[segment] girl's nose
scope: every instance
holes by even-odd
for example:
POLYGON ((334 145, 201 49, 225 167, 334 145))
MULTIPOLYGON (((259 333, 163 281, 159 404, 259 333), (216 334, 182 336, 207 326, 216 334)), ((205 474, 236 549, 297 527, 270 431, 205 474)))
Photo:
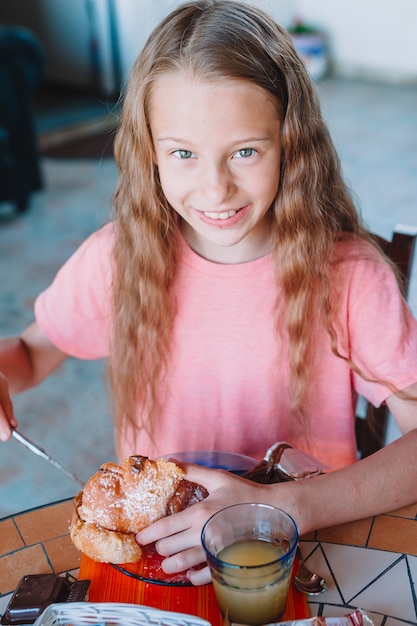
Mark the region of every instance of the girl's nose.
POLYGON ((205 166, 201 182, 202 191, 207 198, 212 202, 219 204, 229 199, 233 194, 235 186, 232 175, 227 166, 223 164, 205 166))

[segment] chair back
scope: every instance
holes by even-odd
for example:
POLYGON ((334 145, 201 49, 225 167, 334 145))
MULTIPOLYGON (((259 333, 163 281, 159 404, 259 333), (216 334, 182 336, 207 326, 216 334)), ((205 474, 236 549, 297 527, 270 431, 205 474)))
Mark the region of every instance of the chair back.
MULTIPOLYGON (((407 297, 417 236, 417 228, 397 225, 395 229, 391 241, 387 240, 374 234, 375 239, 383 251, 397 267, 399 272, 400 287, 405 298, 407 297)), ((364 408, 365 416, 356 416, 355 429, 358 451, 360 458, 365 458, 385 445, 386 434, 389 416, 389 410, 385 403, 378 407, 374 407, 367 401, 364 408)))

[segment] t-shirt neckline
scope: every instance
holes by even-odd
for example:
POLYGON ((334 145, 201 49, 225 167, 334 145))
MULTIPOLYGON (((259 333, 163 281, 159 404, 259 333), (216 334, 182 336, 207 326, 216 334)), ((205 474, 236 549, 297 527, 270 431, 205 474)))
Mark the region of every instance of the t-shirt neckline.
POLYGON ((199 272, 216 276, 238 276, 258 274, 266 270, 270 270, 272 266, 272 255, 271 253, 253 260, 245 262, 233 264, 225 264, 212 261, 205 258, 200 255, 191 248, 182 235, 180 235, 180 246, 181 258, 184 263, 199 272))

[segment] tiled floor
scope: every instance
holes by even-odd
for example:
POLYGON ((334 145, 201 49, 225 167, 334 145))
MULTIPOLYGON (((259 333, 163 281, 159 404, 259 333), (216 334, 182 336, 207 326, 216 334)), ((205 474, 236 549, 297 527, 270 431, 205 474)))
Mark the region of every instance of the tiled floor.
MULTIPOLYGON (((341 156, 344 171, 370 228, 383 236, 389 236, 395 223, 417 225, 417 87, 373 84, 329 78, 318 86, 323 111, 341 156)), ((87 161, 68 161, 45 159, 42 164, 45 180, 45 189, 34 195, 30 210, 19 217, 7 206, 0 205, 0 335, 17 333, 31 321, 34 298, 49 282, 61 264, 90 232, 107 220, 117 175, 113 160, 87 161)), ((18 396, 15 404, 21 430, 83 479, 88 478, 100 464, 114 457, 112 428, 103 382, 103 364, 71 361, 40 387, 18 396)), ((46 462, 26 451, 15 439, 0 447, 0 517, 54 500, 72 496, 78 488, 46 462)), ((413 309, 417 313, 417 262, 411 280, 410 298, 413 309)))

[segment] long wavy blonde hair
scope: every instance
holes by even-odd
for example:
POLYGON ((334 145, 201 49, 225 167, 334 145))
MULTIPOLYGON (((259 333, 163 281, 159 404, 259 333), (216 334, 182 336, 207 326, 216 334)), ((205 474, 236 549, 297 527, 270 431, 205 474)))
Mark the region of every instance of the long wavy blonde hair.
POLYGON ((153 160, 153 149, 149 121, 149 103, 153 85, 162 74, 184 72, 196 79, 208 81, 231 78, 255 83, 273 95, 282 116, 281 148, 282 156, 279 190, 271 210, 271 228, 273 233, 276 274, 286 297, 286 329, 289 335, 293 410, 300 413, 313 357, 313 347, 310 343, 311 327, 317 314, 331 334, 333 350, 337 353, 335 333, 331 326, 332 312, 329 303, 330 266, 335 243, 345 234, 367 238, 349 193, 342 179, 339 161, 322 116, 314 88, 287 32, 261 11, 243 3, 225 0, 199 0, 179 6, 154 30, 134 66, 125 96, 120 127, 116 138, 115 153, 120 175, 115 197, 117 228, 114 250, 115 276, 113 287, 114 320, 110 366, 110 373, 118 427, 128 420, 151 433, 158 408, 158 390, 169 360, 171 328, 175 315, 175 304, 170 293, 177 269, 178 218, 167 202, 162 192, 157 168, 153 160), (142 408, 142 418, 137 416, 138 403, 142 408))

